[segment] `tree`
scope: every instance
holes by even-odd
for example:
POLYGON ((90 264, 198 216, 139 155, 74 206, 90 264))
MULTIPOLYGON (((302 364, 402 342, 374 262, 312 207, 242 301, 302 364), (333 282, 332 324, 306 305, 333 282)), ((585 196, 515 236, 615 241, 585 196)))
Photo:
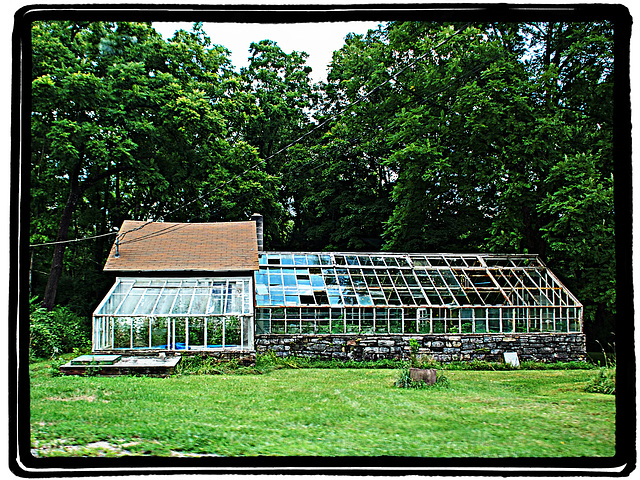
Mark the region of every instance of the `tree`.
MULTIPOLYGON (((267 204, 273 182, 259 171, 241 175, 257 162, 257 152, 241 140, 233 142, 227 126, 228 112, 223 112, 229 79, 233 76, 225 49, 212 46, 197 23, 191 33, 181 31, 167 43, 147 24, 105 23, 39 22, 33 29, 33 76, 32 169, 34 180, 32 210, 35 214, 32 233, 43 241, 54 232, 56 241, 43 303, 49 309, 53 307, 65 262, 65 252, 71 224, 75 223, 77 235, 102 235, 119 226, 123 218, 146 219, 150 218, 183 221, 195 218, 220 219, 229 214, 248 216, 251 212, 250 204, 267 204), (247 190, 258 184, 264 187, 252 190, 253 196, 246 202, 234 202, 232 207, 216 208, 224 196, 218 192, 219 186, 229 184, 226 196, 234 193, 232 189, 247 190), (51 185, 66 192, 66 198, 52 191, 51 185)), ((104 263, 104 251, 96 251, 94 271, 104 263)))
MULTIPOLYGON (((305 64, 307 53, 294 51, 287 55, 275 42, 267 39, 250 45, 249 66, 241 69, 242 89, 248 93, 252 107, 249 114, 243 116, 243 123, 238 127, 244 140, 257 149, 258 154, 262 161, 261 167, 268 175, 280 178, 279 188, 277 198, 281 208, 261 212, 265 218, 265 241, 275 245, 284 246, 291 231, 292 218, 299 209, 297 190, 299 184, 294 176, 288 175, 292 170, 296 170, 296 160, 292 160, 291 151, 281 151, 286 147, 297 141, 313 128, 311 121, 311 115, 317 100, 317 91, 309 76, 312 69, 305 64)), ((303 140, 297 145, 305 145, 303 140)))
POLYGON ((382 101, 385 92, 381 88, 366 97, 366 92, 384 78, 377 69, 385 59, 380 30, 371 30, 365 35, 349 35, 343 47, 334 54, 327 84, 322 86, 324 93, 317 117, 323 126, 314 138, 315 144, 308 149, 308 159, 299 161, 295 169, 296 178, 291 178, 290 184, 298 185, 295 228, 292 236, 294 244, 300 246, 306 245, 316 249, 374 250, 380 249, 383 222, 390 214, 390 178, 392 173, 382 162, 390 152, 384 129, 379 128, 389 116, 382 101))
MULTIPOLYGON (((346 123, 362 149, 362 157, 376 157, 392 174, 392 211, 384 225, 384 249, 407 251, 490 251, 536 253, 557 263, 556 272, 573 287, 575 294, 591 305, 586 318, 600 325, 614 312, 613 213, 611 200, 612 136, 613 27, 605 21, 588 23, 480 24, 461 26, 414 22, 391 22, 366 42, 348 42, 334 58, 333 83, 327 89, 335 88, 345 100, 360 101, 346 123), (605 220, 597 234, 566 230, 605 220), (603 249, 604 255, 587 254, 575 243, 603 249), (591 265, 593 275, 578 274, 578 265, 591 265), (378 128, 367 131, 369 122, 378 128), (567 210, 574 200, 577 208, 567 210), (584 282, 596 282, 588 288, 584 282)), ((346 142, 345 127, 334 143, 346 142)), ((354 168, 338 169, 336 173, 351 172, 354 168)))

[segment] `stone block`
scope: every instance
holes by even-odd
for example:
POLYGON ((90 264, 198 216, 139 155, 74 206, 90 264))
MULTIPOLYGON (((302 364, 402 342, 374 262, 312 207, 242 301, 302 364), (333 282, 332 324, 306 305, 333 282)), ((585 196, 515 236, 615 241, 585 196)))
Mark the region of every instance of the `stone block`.
POLYGON ((423 381, 427 384, 432 385, 436 383, 437 377, 437 373, 436 369, 426 369, 410 368, 409 371, 410 378, 414 381, 417 382, 423 381))

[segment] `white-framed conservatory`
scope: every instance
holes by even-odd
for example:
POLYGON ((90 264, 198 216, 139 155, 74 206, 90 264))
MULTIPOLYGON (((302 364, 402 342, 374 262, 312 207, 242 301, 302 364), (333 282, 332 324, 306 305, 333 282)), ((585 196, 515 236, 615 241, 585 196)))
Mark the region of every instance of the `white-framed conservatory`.
POLYGON ((118 277, 110 291, 93 313, 93 351, 114 350, 216 350, 220 349, 241 350, 253 350, 253 279, 249 277, 118 277))

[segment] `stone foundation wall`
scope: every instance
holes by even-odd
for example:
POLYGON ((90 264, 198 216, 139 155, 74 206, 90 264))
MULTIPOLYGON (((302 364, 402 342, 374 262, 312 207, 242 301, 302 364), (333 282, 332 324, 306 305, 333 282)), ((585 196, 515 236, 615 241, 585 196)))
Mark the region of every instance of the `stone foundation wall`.
POLYGON ((475 359, 490 361, 503 361, 503 352, 516 352, 520 360, 530 360, 548 362, 584 361, 586 357, 586 340, 584 334, 560 334, 556 333, 520 334, 483 334, 419 335, 414 334, 400 335, 356 335, 352 334, 296 335, 268 334, 256 335, 255 344, 257 354, 263 354, 271 350, 279 356, 300 356, 326 360, 335 359, 345 361, 349 360, 408 359, 410 352, 410 339, 415 338, 419 344, 418 354, 430 357, 437 361, 448 362, 459 360, 467 361, 475 359))

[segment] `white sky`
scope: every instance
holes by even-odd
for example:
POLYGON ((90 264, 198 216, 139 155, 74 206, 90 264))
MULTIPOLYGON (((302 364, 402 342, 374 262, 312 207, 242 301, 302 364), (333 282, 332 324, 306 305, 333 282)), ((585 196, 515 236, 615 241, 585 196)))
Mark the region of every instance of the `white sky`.
MULTIPOLYGON (((379 23, 373 22, 335 22, 313 23, 274 24, 225 23, 211 23, 205 22, 203 26, 205 31, 210 38, 213 44, 225 46, 231 53, 231 60, 235 69, 248 65, 249 47, 252 42, 257 42, 268 39, 276 42, 285 53, 289 54, 293 51, 304 52, 308 53, 307 63, 312 69, 311 78, 315 81, 326 81, 326 68, 332 58, 333 51, 340 49, 344 43, 345 36, 349 33, 364 34, 370 29, 376 29, 379 23)), ((184 29, 190 31, 193 23, 154 22, 153 27, 166 38, 170 38, 177 29, 184 29)))

